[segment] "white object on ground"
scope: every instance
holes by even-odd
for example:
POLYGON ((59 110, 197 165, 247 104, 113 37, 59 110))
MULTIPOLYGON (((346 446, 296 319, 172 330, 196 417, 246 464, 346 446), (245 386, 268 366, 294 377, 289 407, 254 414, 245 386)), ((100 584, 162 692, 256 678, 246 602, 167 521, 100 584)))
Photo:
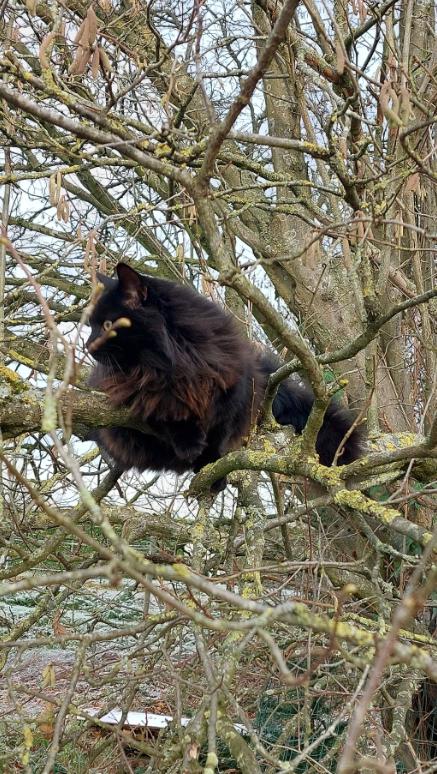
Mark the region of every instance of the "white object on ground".
MULTIPOLYGON (((128 726, 133 728, 144 727, 155 729, 165 728, 173 721, 173 717, 168 715, 157 714, 149 712, 129 711, 126 716, 124 722, 124 726, 128 726)), ((114 726, 120 722, 122 715, 122 709, 114 709, 99 718, 100 721, 107 723, 114 726)), ((89 716, 98 716, 101 710, 94 708, 88 708, 84 710, 89 716)), ((234 729, 243 734, 246 730, 242 724, 234 724, 234 729)), ((188 717, 181 717, 181 726, 187 726, 190 720, 188 717)))

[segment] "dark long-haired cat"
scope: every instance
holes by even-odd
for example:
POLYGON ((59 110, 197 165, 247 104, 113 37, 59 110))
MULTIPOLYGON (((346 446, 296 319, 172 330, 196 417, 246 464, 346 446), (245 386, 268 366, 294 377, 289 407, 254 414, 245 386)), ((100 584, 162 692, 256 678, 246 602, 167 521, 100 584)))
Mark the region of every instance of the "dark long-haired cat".
MULTIPOLYGON (((90 317, 91 333, 86 346, 98 362, 89 384, 105 392, 112 406, 128 406, 134 416, 146 421, 155 435, 120 427, 101 429, 93 436, 123 471, 132 468, 182 472, 199 469, 242 444, 256 418, 269 376, 279 365, 275 357, 256 348, 240 334, 232 318, 218 306, 191 289, 170 281, 142 275, 124 263, 118 263, 116 280, 99 274, 104 289, 90 317)), ((273 404, 273 415, 280 424, 291 424, 300 435, 306 423, 313 403, 312 390, 291 379, 281 382, 273 404)), ((317 450, 322 464, 331 465, 337 448, 352 424, 352 415, 333 402, 329 406, 317 439, 317 450)), ((349 463, 360 455, 362 432, 354 428, 344 446, 338 464, 349 463)), ((216 492, 223 488, 227 482, 223 479, 215 483, 216 492)))

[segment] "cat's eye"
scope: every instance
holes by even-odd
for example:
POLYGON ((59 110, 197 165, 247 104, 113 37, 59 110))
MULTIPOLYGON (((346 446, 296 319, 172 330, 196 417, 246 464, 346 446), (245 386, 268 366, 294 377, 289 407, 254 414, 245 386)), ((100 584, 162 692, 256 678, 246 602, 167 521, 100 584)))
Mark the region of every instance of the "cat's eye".
POLYGON ((108 331, 112 328, 112 322, 108 320, 105 320, 102 327, 103 327, 103 330, 108 331))

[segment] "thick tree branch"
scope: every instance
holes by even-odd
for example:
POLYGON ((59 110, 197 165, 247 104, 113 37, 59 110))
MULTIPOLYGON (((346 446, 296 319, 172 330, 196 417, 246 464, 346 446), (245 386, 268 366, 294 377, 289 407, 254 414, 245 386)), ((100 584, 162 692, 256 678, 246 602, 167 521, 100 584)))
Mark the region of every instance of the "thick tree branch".
MULTIPOLYGON (((102 394, 73 388, 62 394, 59 404, 59 409, 71 425, 73 432, 82 438, 87 429, 111 426, 118 426, 134 428, 148 434, 154 434, 149 427, 144 423, 134 420, 127 408, 116 409, 111 407, 106 396, 102 394)), ((44 413, 46 394, 44 390, 28 389, 18 376, 8 369, 3 368, 0 375, 8 381, 10 389, 6 397, 0 397, 0 425, 4 438, 13 438, 22 434, 41 430, 42 421, 44 413)))
POLYGON ((300 1, 298 0, 285 0, 284 4, 255 67, 251 71, 242 86, 239 94, 234 100, 225 118, 212 130, 202 166, 198 176, 199 183, 205 184, 212 175, 214 163, 223 142, 229 134, 236 120, 244 108, 248 105, 257 85, 266 73, 268 67, 284 39, 290 22, 300 1))
POLYGON ((432 299, 437 297, 437 289, 432 289, 420 295, 400 303, 394 306, 384 315, 369 323, 365 331, 353 341, 349 344, 341 348, 317 357, 318 362, 328 364, 343 361, 351 358, 359 352, 365 349, 370 342, 375 338, 379 330, 396 315, 412 307, 426 303, 432 299))

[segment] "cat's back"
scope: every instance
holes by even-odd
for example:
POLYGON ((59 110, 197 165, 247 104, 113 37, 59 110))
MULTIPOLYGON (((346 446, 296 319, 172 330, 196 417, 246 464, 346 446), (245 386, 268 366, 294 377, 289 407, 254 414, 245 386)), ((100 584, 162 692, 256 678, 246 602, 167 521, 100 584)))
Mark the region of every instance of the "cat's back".
POLYGON ((161 305, 168 318, 173 318, 179 323, 186 321, 194 321, 196 313, 203 319, 217 320, 225 325, 230 324, 230 316, 219 304, 190 287, 173 281, 148 276, 148 283, 149 289, 153 294, 157 303, 161 305))
POLYGON ((150 288, 158 301, 165 317, 168 330, 175 337, 201 347, 205 346, 210 348, 210 355, 214 350, 235 356, 251 356, 251 349, 239 329, 234 317, 216 302, 202 295, 192 288, 167 280, 151 278, 150 288))

